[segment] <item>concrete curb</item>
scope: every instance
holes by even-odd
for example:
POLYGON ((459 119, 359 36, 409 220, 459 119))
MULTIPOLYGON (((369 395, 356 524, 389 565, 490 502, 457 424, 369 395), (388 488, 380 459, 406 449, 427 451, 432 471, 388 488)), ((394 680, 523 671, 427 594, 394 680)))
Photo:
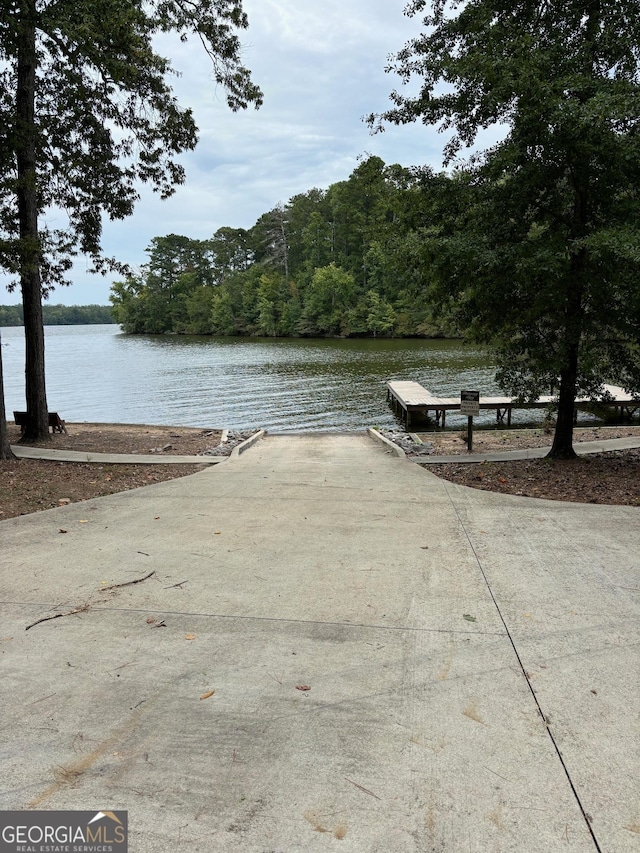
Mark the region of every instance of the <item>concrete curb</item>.
MULTIPOLYGON (((510 451, 498 451, 482 454, 461 454, 421 457, 412 461, 424 466, 451 463, 465 463, 504 462, 520 460, 538 459, 546 457, 552 447, 550 445, 545 447, 510 451)), ((625 438, 588 442, 574 442, 574 449, 578 457, 602 452, 609 452, 617 450, 634 449, 640 447, 640 438, 629 437, 625 438)))
MULTIPOLYGON (((455 463, 461 464, 491 462, 502 462, 544 458, 550 450, 551 446, 510 451, 498 451, 482 454, 462 454, 421 456, 417 458, 410 457, 405 451, 374 428, 369 427, 367 431, 370 436, 383 444, 397 455, 421 466, 455 463)), ((576 442, 573 447, 579 456, 602 452, 609 452, 615 450, 634 449, 640 447, 640 439, 633 437, 589 442, 576 442)))
POLYGON ((97 453, 81 451, 51 449, 47 448, 12 445, 12 449, 17 458, 37 459, 61 462, 116 464, 189 464, 205 466, 218 465, 242 454, 266 434, 266 430, 260 430, 235 447, 228 456, 209 456, 205 455, 191 456, 185 456, 152 454, 135 454, 97 453))
POLYGON ((370 436, 381 443, 388 448, 389 451, 402 458, 407 458, 406 453, 396 444, 388 439, 374 428, 370 427, 366 429, 370 436))
POLYGON ((262 429, 255 433, 243 442, 234 448, 229 458, 236 458, 252 447, 259 440, 266 435, 266 430, 262 429))
POLYGON ((12 449, 15 455, 20 458, 37 459, 61 462, 75 462, 111 464, 184 464, 209 465, 218 464, 226 457, 189 456, 137 454, 95 453, 91 452, 27 447, 12 445, 12 449))

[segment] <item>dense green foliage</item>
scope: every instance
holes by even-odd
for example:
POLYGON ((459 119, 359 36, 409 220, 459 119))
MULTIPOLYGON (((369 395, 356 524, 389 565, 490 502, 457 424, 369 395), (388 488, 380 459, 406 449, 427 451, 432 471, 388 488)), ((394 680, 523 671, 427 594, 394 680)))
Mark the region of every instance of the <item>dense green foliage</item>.
MULTIPOLYGON (((44 325, 74 325, 97 324, 110 324, 115 322, 112 316, 111 307, 99 305, 73 306, 43 304, 43 315, 44 325)), ((0 306, 0 327, 23 326, 23 305, 0 306)))
POLYGON ((430 298, 431 266, 422 253, 422 232, 429 227, 436 200, 449 183, 447 177, 434 178, 427 170, 388 166, 379 157, 367 157, 347 180, 331 185, 327 190, 313 189, 261 216, 251 229, 220 228, 210 240, 199 241, 176 235, 154 238, 149 249, 149 262, 140 273, 113 284, 111 298, 115 320, 128 332, 281 336, 431 336, 455 333, 455 327, 444 317, 434 323, 430 298))
POLYGON ((613 380, 640 393, 640 18, 637 0, 516 0, 507 4, 498 0, 431 0, 413 0, 410 15, 431 8, 424 20, 424 32, 400 52, 393 67, 406 82, 420 83, 412 94, 392 93, 393 106, 380 119, 398 124, 419 121, 455 131, 444 152, 449 162, 485 128, 499 123, 506 129, 504 141, 472 159, 458 175, 424 246, 437 267, 435 297, 478 341, 494 343, 500 364, 499 381, 510 393, 531 398, 559 387, 558 421, 551 455, 571 457, 574 402, 578 394, 598 395, 604 382, 613 380))

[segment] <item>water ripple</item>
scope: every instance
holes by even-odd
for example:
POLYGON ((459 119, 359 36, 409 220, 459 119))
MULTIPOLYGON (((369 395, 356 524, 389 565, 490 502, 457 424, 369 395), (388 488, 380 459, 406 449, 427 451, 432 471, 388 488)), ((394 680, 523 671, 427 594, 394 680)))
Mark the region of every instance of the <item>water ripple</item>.
MULTIPOLYGON (((46 327, 47 385, 49 408, 70 421, 176 424, 187 426, 225 427, 240 430, 263 427, 273 431, 351 431, 374 425, 390 428, 397 423, 386 401, 386 380, 416 380, 440 396, 458 396, 462 387, 476 388, 486 395, 498 393, 490 363, 483 352, 454 341, 235 339, 152 336, 132 337, 122 335, 117 326, 46 327)), ((1 329, 7 412, 24 408, 24 351, 23 330, 19 328, 1 329)), ((493 415, 482 416, 490 423, 493 415)))

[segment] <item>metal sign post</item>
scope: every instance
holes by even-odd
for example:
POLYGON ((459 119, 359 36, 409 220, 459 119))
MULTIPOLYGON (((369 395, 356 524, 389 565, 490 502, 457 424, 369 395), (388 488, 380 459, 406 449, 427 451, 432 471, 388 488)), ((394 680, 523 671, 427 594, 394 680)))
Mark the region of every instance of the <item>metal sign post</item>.
POLYGON ((468 452, 472 454, 473 446, 473 417, 479 415, 480 409, 479 405, 480 397, 480 392, 473 390, 463 390, 461 393, 460 414, 468 416, 468 432, 467 436, 468 452))

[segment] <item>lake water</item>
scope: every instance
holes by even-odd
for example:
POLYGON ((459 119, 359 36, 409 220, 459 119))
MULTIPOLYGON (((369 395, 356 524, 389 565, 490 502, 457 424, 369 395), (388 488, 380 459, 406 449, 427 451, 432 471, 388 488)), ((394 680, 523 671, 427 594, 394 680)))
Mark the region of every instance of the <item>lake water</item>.
MULTIPOLYGON (((439 396, 458 396, 463 388, 479 389, 483 395, 498 393, 489 359, 481 350, 464 346, 458 341, 430 340, 404 340, 246 339, 164 336, 126 336, 114 325, 45 327, 48 407, 69 421, 144 423, 238 429, 266 428, 272 431, 351 431, 369 426, 392 427, 398 424, 386 401, 387 380, 416 380, 439 396)), ((24 337, 23 328, 3 328, 1 333, 7 415, 24 407, 24 337)), ((467 419, 447 415, 447 426, 463 425, 467 419)), ((489 413, 477 419, 478 425, 495 421, 495 414, 489 413)))

